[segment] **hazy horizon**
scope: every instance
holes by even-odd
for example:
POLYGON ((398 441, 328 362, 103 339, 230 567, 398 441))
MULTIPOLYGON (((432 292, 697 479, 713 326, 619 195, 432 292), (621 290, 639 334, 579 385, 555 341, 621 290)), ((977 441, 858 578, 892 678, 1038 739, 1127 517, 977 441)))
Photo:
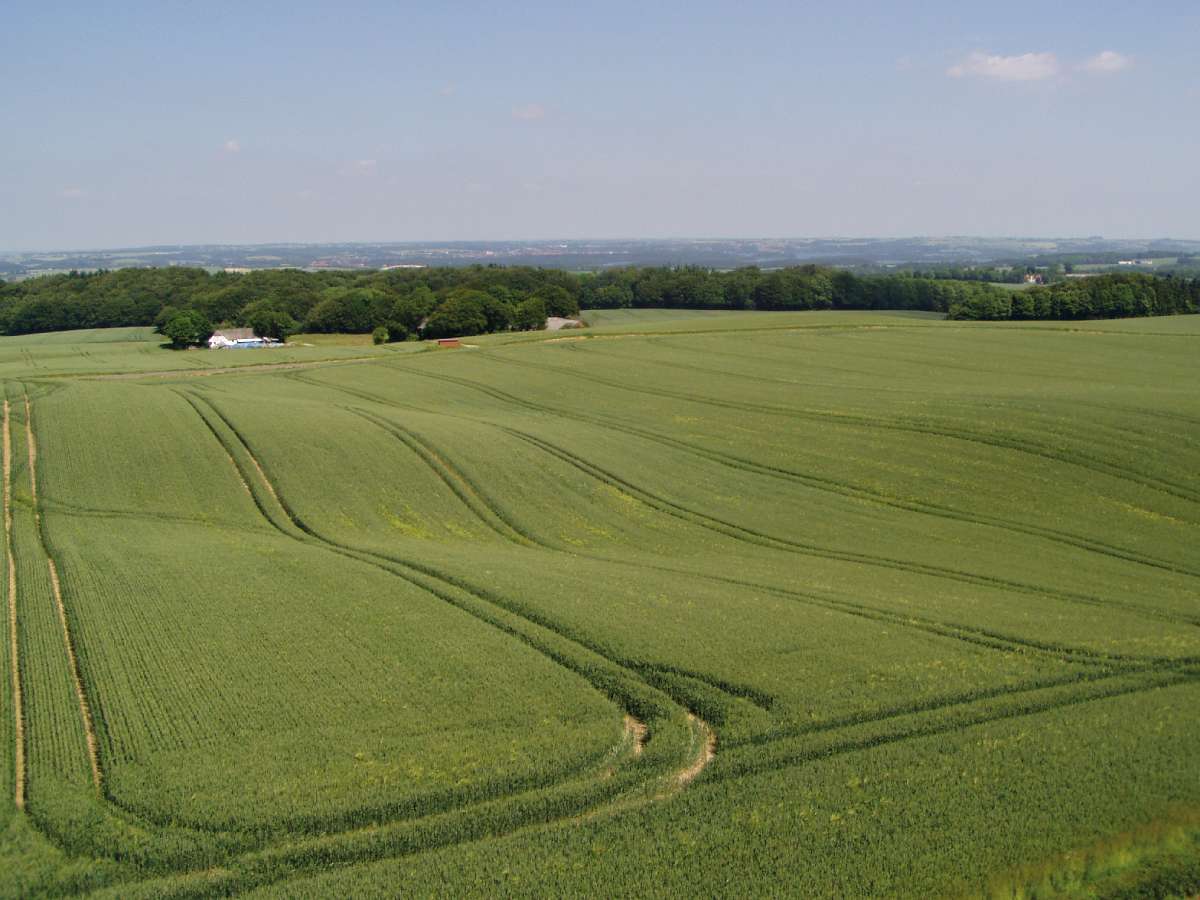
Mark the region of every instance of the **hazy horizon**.
POLYGON ((1200 73, 1191 38, 1200 31, 1200 8, 1177 1, 1157 5, 1153 13, 1110 2, 954 4, 941 0, 902 13, 881 0, 795 5, 776 0, 740 4, 734 16, 723 3, 675 1, 650 7, 621 1, 596 12, 537 2, 503 9, 467 3, 407 8, 360 2, 333 14, 317 3, 276 6, 215 3, 189 9, 135 2, 111 10, 77 2, 50 3, 25 11, 0 36, 1 113, 9 127, 0 150, 0 248, 14 252, 161 246, 553 240, 736 240, 755 235, 863 237, 1131 235, 1115 241, 1198 234, 1193 207, 1200 179, 1191 160, 1200 127, 1188 112, 1200 97, 1200 73))
POLYGON ((1158 242, 1200 243, 1200 238, 1172 235, 1125 236, 1091 235, 914 234, 890 236, 842 234, 834 235, 746 235, 724 236, 700 235, 630 236, 592 236, 573 238, 555 236, 397 240, 375 239, 328 241, 278 241, 272 240, 241 242, 227 241, 165 242, 103 246, 74 246, 18 248, 0 247, 0 255, 23 255, 57 253, 108 253, 124 250, 181 249, 215 247, 245 248, 293 246, 298 247, 365 246, 409 245, 420 247, 527 243, 542 244, 560 241, 573 243, 704 242, 778 241, 783 242, 859 241, 882 242, 928 240, 935 241, 956 239, 985 242, 1040 242, 1097 240, 1115 244, 1158 242))

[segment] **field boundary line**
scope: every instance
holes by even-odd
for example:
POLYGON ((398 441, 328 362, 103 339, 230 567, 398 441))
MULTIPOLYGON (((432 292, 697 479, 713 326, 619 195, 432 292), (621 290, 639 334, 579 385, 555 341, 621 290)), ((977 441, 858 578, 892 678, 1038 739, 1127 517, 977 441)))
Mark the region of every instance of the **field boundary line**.
POLYGON ((58 568, 46 541, 39 500, 37 476, 37 445, 33 426, 32 405, 27 392, 24 397, 27 445, 30 479, 31 497, 36 527, 48 567, 52 591, 62 631, 64 646, 78 703, 81 720, 84 729, 87 755, 97 796, 102 796, 103 776, 99 756, 99 747, 93 715, 84 685, 81 669, 63 598, 58 568))
POLYGON ((17 604, 17 584, 12 535, 12 498, 11 475, 12 459, 10 417, 10 401, 6 398, 3 404, 3 471, 4 485, 3 492, 5 548, 7 571, 7 590, 12 691, 15 738, 14 758, 15 804, 18 810, 24 810, 26 789, 24 716, 19 655, 17 604))

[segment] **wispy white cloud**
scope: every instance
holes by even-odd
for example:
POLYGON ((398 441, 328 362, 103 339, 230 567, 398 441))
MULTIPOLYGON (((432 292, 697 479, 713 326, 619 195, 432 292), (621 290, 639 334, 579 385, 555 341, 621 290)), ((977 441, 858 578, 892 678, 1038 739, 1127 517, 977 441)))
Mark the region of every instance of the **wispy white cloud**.
POLYGON ((1033 52, 1008 56, 974 52, 947 70, 947 75, 954 78, 975 77, 1001 81, 1036 81, 1052 78, 1059 73, 1060 67, 1056 54, 1049 52, 1033 52))
POLYGON ((225 141, 223 145, 223 150, 227 153, 236 153, 240 152, 241 148, 240 142, 237 139, 231 138, 225 141))
POLYGON ((526 105, 513 108, 512 112, 512 116, 515 120, 522 121, 536 121, 546 118, 546 110, 542 105, 535 103, 531 103, 526 105))
POLYGON ((446 84, 441 87, 438 92, 440 96, 446 97, 453 96, 457 91, 457 86, 453 84, 446 84))
POLYGON ((1110 50, 1104 50, 1084 62, 1080 67, 1084 71, 1094 74, 1109 74, 1119 72, 1130 68, 1133 63, 1132 58, 1118 52, 1110 50))
POLYGON ((64 187, 58 191, 58 197, 65 199, 77 199, 86 195, 86 190, 82 188, 73 186, 71 187, 64 187))
POLYGON ((373 159, 361 159, 352 161, 338 170, 338 175, 349 177, 371 177, 377 174, 378 168, 377 160, 373 159))

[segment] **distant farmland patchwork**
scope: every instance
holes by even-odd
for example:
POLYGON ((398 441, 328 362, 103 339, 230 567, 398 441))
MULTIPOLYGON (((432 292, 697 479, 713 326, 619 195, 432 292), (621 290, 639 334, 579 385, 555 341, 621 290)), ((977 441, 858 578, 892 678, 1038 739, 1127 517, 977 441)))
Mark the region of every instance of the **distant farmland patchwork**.
POLYGON ((953 323, 918 314, 601 312, 581 335, 483 336, 461 350, 427 351, 422 344, 168 353, 143 328, 2 338, 5 638, 0 644, 0 895, 202 896, 247 892, 256 896, 541 895, 1170 895, 1200 888, 1200 316, 1069 323, 953 323))

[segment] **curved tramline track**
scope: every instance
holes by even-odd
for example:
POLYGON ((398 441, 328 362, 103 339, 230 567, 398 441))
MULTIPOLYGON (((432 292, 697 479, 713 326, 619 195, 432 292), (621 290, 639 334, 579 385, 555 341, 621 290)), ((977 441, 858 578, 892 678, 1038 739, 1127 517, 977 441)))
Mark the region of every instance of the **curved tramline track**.
POLYGON ((18 810, 24 810, 26 769, 25 760, 24 710, 21 682, 20 652, 18 628, 17 583, 12 534, 12 491, 11 480, 12 456, 9 400, 5 398, 3 405, 3 513, 5 546, 10 670, 9 676, 12 688, 14 732, 14 779, 15 787, 14 802, 18 810))
MULTIPOLYGON (((397 367, 407 374, 463 386, 510 405, 592 425, 614 432, 626 434, 738 470, 798 484, 826 493, 854 498, 905 511, 990 527, 1040 538, 1067 546, 1162 570, 1200 577, 1200 569, 1062 530, 921 500, 893 497, 865 485, 842 481, 808 472, 767 464, 721 450, 701 446, 651 430, 639 427, 600 412, 585 413, 573 408, 538 403, 464 377, 434 373, 406 365, 397 367)), ((387 404, 387 399, 292 373, 290 378, 387 404)), ((428 409, 428 413, 447 415, 443 411, 428 409)))

